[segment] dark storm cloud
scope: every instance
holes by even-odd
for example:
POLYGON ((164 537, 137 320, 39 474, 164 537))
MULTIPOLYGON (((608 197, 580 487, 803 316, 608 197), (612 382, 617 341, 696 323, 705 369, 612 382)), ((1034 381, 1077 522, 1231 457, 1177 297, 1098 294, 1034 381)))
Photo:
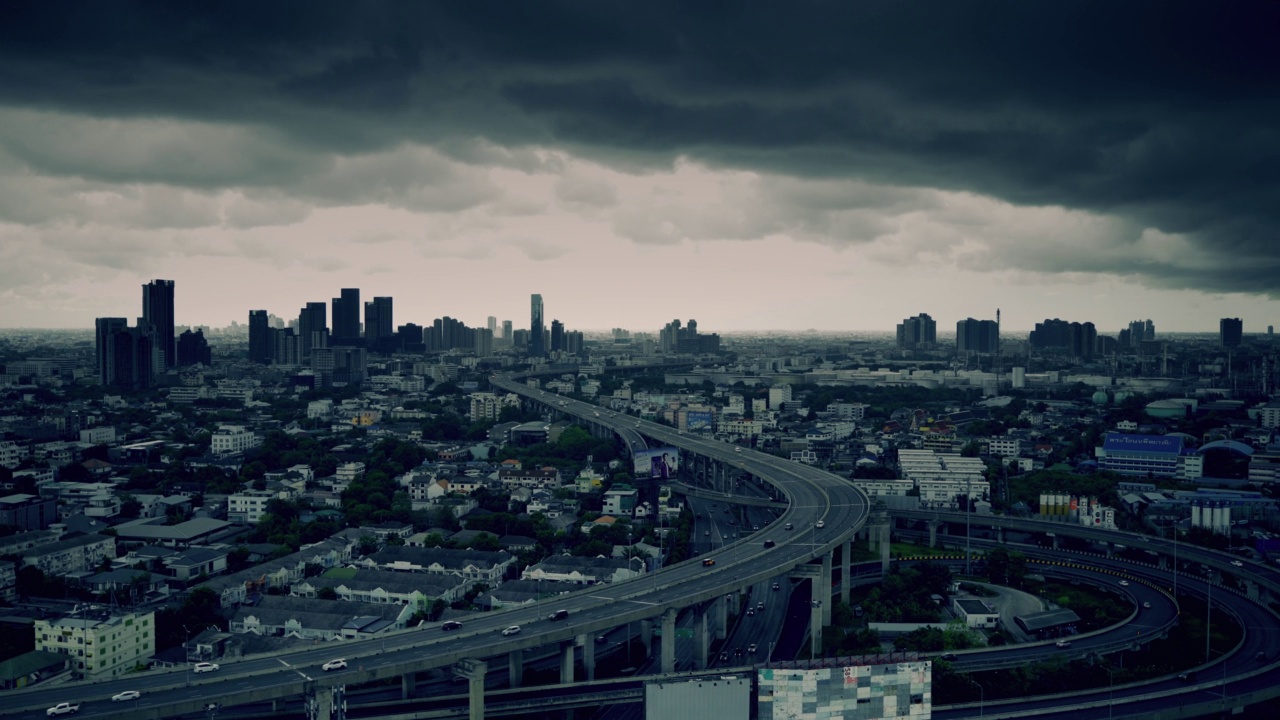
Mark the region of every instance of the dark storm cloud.
MULTIPOLYGON (((1118 270, 1155 285, 1274 293, 1280 264, 1280 170, 1280 67, 1274 38, 1280 27, 1280 3, 632 3, 107 3, 11 5, 0 29, 0 105, 113 118, 177 118, 263 129, 251 135, 256 143, 280 137, 269 152, 226 161, 206 174, 174 167, 171 182, 305 187, 318 155, 384 151, 418 141, 459 157, 496 155, 508 166, 537 166, 523 146, 555 146, 622 167, 665 166, 681 155, 715 166, 973 192, 1027 205, 1056 205, 1118 216, 1135 227, 1188 235, 1200 250, 1231 259, 1200 270, 1158 260, 1118 270)), ((42 172, 114 179, 133 173, 147 182, 166 175, 156 165, 64 152, 34 142, 24 153, 11 136, 10 152, 42 172)), ((1027 270, 1083 270, 1058 253, 1027 254, 1027 270)))

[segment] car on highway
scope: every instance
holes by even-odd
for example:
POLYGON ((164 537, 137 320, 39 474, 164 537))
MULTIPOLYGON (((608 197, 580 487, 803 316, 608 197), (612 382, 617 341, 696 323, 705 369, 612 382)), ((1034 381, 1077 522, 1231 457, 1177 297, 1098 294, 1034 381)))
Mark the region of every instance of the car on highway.
POLYGON ((946 653, 939 656, 939 660, 947 661, 951 662, 957 660, 957 655, 953 653, 946 653))
POLYGON ((746 613, 747 617, 751 617, 755 615, 755 610, 753 609, 748 609, 746 613))
POLYGON ((726 661, 730 658, 728 654, 729 653, 721 651, 718 656, 720 661, 726 661))
POLYGON ((710 536, 710 531, 708 530, 704 530, 704 536, 710 536))
POLYGON ((46 710, 46 716, 51 717, 67 714, 76 714, 80 708, 80 703, 62 702, 46 710))
POLYGON ((327 672, 330 671, 345 669, 347 668, 347 663, 345 659, 335 659, 322 664, 322 670, 327 672))
POLYGON ((707 558, 702 561, 702 566, 707 567, 714 566, 717 562, 711 558, 707 558))
POLYGON ((771 540, 767 540, 763 542, 763 547, 767 549, 768 548, 772 548, 776 545, 775 541, 771 540))
POLYGON ((1146 601, 1145 600, 1142 604, 1143 609, 1149 609, 1152 607, 1151 606, 1150 602, 1146 601))
POLYGON ((1061 648, 1068 648, 1071 644, 1069 640, 1061 639, 1055 643, 1056 647, 1061 648))
POLYGON ((521 629, 519 625, 513 625, 507 627, 500 632, 504 636, 512 636, 520 633, 521 629))
POLYGON ((780 584, 776 582, 772 584, 772 591, 776 591, 780 590, 780 584))
POLYGON ((1124 586, 1125 587, 1129 586, 1129 582, 1126 580, 1120 580, 1119 583, 1120 586, 1124 586))
POLYGON ((134 690, 127 690, 129 691, 124 691, 112 696, 111 701, 116 702, 134 700, 140 699, 141 692, 134 690))
POLYGON ((765 604, 761 601, 762 602, 758 602, 755 609, 758 611, 763 611, 765 608, 765 604))
POLYGON ((742 450, 742 448, 740 447, 736 447, 735 450, 735 452, 741 452, 742 450))
POLYGON ((1233 566, 1238 567, 1243 567, 1244 563, 1242 561, 1238 560, 1233 560, 1229 563, 1233 566))
POLYGON ((790 531, 794 529, 792 523, 789 522, 784 525, 784 529, 788 531, 790 531))
POLYGON ((595 643, 598 645, 606 644, 608 641, 607 635, 600 635, 595 638, 595 643))
POLYGON ((451 631, 461 629, 462 625, 461 621, 445 621, 441 626, 441 631, 451 631))
POLYGON ((200 673, 213 672, 219 670, 220 666, 216 663, 204 662, 199 662, 194 665, 192 669, 193 673, 200 673))
POLYGON ((758 649, 757 644, 753 643, 747 647, 747 653, 751 654, 755 654, 758 649))
POLYGON ((569 615, 568 611, 564 609, 560 609, 553 612, 548 616, 548 620, 553 621, 562 621, 567 619, 569 615))
POLYGON ((823 520, 818 520, 815 527, 820 529, 825 527, 825 521, 823 520))

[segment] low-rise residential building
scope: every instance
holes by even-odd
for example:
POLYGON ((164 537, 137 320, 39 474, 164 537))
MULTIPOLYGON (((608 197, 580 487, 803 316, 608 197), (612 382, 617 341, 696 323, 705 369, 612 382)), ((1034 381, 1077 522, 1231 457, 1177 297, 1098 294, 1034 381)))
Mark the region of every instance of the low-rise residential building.
POLYGON ((12 526, 24 531, 47 529, 58 517, 57 503, 55 499, 26 494, 15 494, 0 498, 0 525, 12 526))
POLYGON ((221 455, 237 453, 241 453, 258 445, 260 441, 254 432, 246 427, 226 425, 217 429, 211 436, 211 452, 215 455, 221 455))
POLYGON ((516 469, 503 469, 499 471, 499 480, 504 488, 509 489, 522 487, 529 488, 549 488, 554 489, 560 487, 561 479, 559 471, 551 466, 534 470, 516 469))
POLYGON ((494 552, 401 546, 391 546, 378 551, 358 561, 361 567, 403 572, 432 573, 458 577, 474 583, 481 582, 492 586, 501 583, 509 568, 514 566, 516 559, 514 555, 504 551, 494 552))
POLYGON ((61 654, 71 658, 73 670, 89 678, 115 677, 140 669, 155 652, 155 633, 154 612, 139 612, 123 614, 105 614, 82 612, 75 616, 52 620, 39 619, 35 621, 36 650, 61 654))
POLYGON ((630 558, 581 557, 565 555, 555 555, 525 569, 521 575, 523 580, 541 580, 586 585, 617 582, 642 575, 645 571, 644 559, 630 558))
POLYGON ((0 560, 0 598, 6 602, 12 604, 16 599, 16 572, 17 564, 12 561, 0 560))
POLYGON ((331 570, 320 576, 305 579, 292 585, 290 594, 297 597, 315 598, 322 589, 328 588, 333 590, 340 601, 386 604, 406 604, 418 609, 427 609, 436 598, 451 603, 461 599, 474 583, 458 577, 440 574, 416 574, 380 570, 339 568, 331 570))
POLYGON ((229 622, 231 632, 320 640, 367 639, 403 629, 416 611, 415 606, 311 599, 265 595, 256 605, 240 607, 229 622))
POLYGON ((103 560, 114 560, 116 556, 116 538, 108 535, 89 534, 37 546, 26 550, 22 555, 22 566, 34 566, 46 575, 65 575, 92 570, 102 564, 103 560))
POLYGON ((227 496, 227 517, 230 522, 242 523, 256 525, 267 512, 267 505, 270 500, 277 498, 277 494, 266 490, 247 490, 227 496))

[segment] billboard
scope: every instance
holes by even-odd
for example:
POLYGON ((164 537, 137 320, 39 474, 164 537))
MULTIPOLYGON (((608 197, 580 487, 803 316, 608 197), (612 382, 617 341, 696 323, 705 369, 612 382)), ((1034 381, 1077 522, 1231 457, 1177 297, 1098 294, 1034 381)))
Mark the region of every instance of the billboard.
POLYGON ((686 413, 686 429, 691 432, 704 431, 712 431, 712 413, 700 411, 691 411, 686 413))
POLYGON ((752 684, 750 677, 728 675, 716 677, 705 677, 677 682, 651 682, 645 684, 645 720, 668 720, 675 717, 684 720, 719 720, 723 718, 747 718, 751 716, 752 684))
POLYGON ((931 716, 931 664, 925 661, 879 665, 810 669, 762 669, 758 671, 758 719, 763 720, 780 720, 784 718, 846 718, 852 720, 875 720, 900 717, 927 718, 931 716))
POLYGON ((633 472, 636 478, 671 479, 677 476, 679 461, 679 451, 673 447, 663 447, 651 449, 635 451, 633 472))

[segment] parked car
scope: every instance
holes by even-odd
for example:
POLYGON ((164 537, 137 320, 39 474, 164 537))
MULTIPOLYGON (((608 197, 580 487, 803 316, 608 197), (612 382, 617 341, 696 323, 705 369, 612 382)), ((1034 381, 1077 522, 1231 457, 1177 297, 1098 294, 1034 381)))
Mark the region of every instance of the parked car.
POLYGON ((509 626, 501 631, 503 636, 510 636, 515 635, 520 633, 521 629, 519 625, 513 625, 509 626))
POLYGON ((110 698, 114 702, 136 700, 140 697, 141 693, 135 690, 129 690, 118 693, 110 698))
POLYGON ((330 671, 345 669, 347 668, 347 662, 343 659, 335 659, 322 664, 322 670, 327 672, 330 671))
POLYGON ((199 662, 194 665, 192 669, 193 673, 204 673, 217 671, 221 668, 217 663, 204 662, 199 662))

